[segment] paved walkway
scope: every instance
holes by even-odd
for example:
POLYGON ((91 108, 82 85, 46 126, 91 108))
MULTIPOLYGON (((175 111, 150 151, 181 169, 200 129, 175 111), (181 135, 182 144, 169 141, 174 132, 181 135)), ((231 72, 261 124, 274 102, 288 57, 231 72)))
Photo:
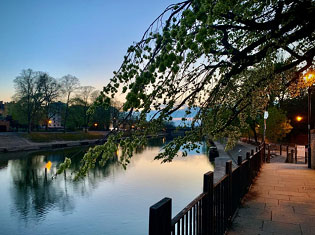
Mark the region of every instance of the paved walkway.
POLYGON ((277 234, 281 235, 300 234, 306 235, 315 234, 315 170, 309 170, 305 164, 294 164, 275 162, 268 164, 264 164, 260 173, 253 184, 249 192, 245 197, 242 206, 239 210, 233 222, 232 227, 228 233, 230 235, 240 234, 253 235, 277 234))

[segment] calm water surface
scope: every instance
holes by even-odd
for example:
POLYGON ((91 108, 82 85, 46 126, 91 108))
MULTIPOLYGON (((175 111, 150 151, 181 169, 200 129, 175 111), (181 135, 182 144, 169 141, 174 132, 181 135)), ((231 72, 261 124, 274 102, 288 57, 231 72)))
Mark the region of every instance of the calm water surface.
MULTIPOLYGON (((126 171, 115 161, 109 162, 105 168, 97 167, 91 171, 86 179, 76 182, 71 179, 71 173, 79 167, 79 162, 85 150, 78 148, 46 152, 4 154, 0 154, 0 234, 97 234, 120 235, 124 234, 137 235, 147 234, 148 228, 148 214, 150 206, 166 196, 173 198, 173 216, 176 214, 198 195, 202 192, 202 184, 203 174, 208 171, 213 170, 213 166, 205 154, 200 154, 191 151, 187 158, 177 158, 171 163, 162 164, 152 159, 160 151, 161 142, 153 144, 140 152, 136 153, 126 171), (52 181, 51 176, 55 173, 58 166, 63 161, 65 156, 73 156, 73 166, 67 173, 66 177, 60 175, 52 181), (50 161, 52 162, 51 168, 48 172, 48 178, 45 182, 44 171, 45 164, 50 161)), ((205 152, 204 145, 201 151, 205 152)))

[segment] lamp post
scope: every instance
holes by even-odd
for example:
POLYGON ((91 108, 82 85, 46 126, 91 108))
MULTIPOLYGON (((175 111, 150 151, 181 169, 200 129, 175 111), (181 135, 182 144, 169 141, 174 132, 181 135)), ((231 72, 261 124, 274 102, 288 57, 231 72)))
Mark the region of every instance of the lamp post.
POLYGON ((311 120, 311 89, 315 75, 313 71, 311 71, 307 73, 304 78, 305 80, 305 82, 310 83, 309 87, 308 88, 308 168, 311 168, 311 132, 310 134, 311 126, 310 124, 311 120))
POLYGON ((308 168, 311 168, 311 139, 310 127, 311 115, 311 87, 309 87, 308 90, 308 168))

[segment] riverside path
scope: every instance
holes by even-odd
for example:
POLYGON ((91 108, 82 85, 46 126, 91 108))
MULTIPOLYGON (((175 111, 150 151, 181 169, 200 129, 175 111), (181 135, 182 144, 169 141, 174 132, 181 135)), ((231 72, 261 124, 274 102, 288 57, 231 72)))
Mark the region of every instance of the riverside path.
POLYGON ((263 165, 261 170, 244 199, 241 207, 238 211, 227 234, 232 235, 241 234, 252 235, 252 234, 259 235, 271 234, 282 235, 301 234, 306 235, 315 234, 315 170, 308 169, 306 164, 295 164, 283 163, 284 157, 280 156, 272 161, 263 165))

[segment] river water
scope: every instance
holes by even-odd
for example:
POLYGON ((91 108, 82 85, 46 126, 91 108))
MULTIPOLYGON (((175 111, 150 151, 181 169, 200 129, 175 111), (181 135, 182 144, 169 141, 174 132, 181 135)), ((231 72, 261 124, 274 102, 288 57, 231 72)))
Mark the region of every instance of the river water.
POLYGON ((80 160, 86 149, 78 148, 30 153, 26 152, 6 154, 0 154, 0 183, 1 187, 0 194, 0 234, 90 234, 120 235, 124 234, 137 235, 147 234, 148 230, 149 207, 164 197, 171 197, 173 204, 172 211, 174 216, 191 201, 202 192, 203 173, 214 170, 214 166, 209 160, 205 153, 205 146, 202 145, 200 154, 192 150, 186 158, 177 157, 170 163, 162 164, 158 161, 153 159, 160 150, 163 143, 158 140, 153 142, 142 151, 135 154, 125 171, 116 161, 111 161, 104 168, 98 167, 90 171, 89 175, 83 180, 73 182, 71 174, 80 166, 80 160), (66 156, 71 157, 73 163, 66 176, 60 175, 55 179, 50 179, 66 156), (45 166, 49 161, 51 166, 47 173, 47 180, 45 180, 45 166))

